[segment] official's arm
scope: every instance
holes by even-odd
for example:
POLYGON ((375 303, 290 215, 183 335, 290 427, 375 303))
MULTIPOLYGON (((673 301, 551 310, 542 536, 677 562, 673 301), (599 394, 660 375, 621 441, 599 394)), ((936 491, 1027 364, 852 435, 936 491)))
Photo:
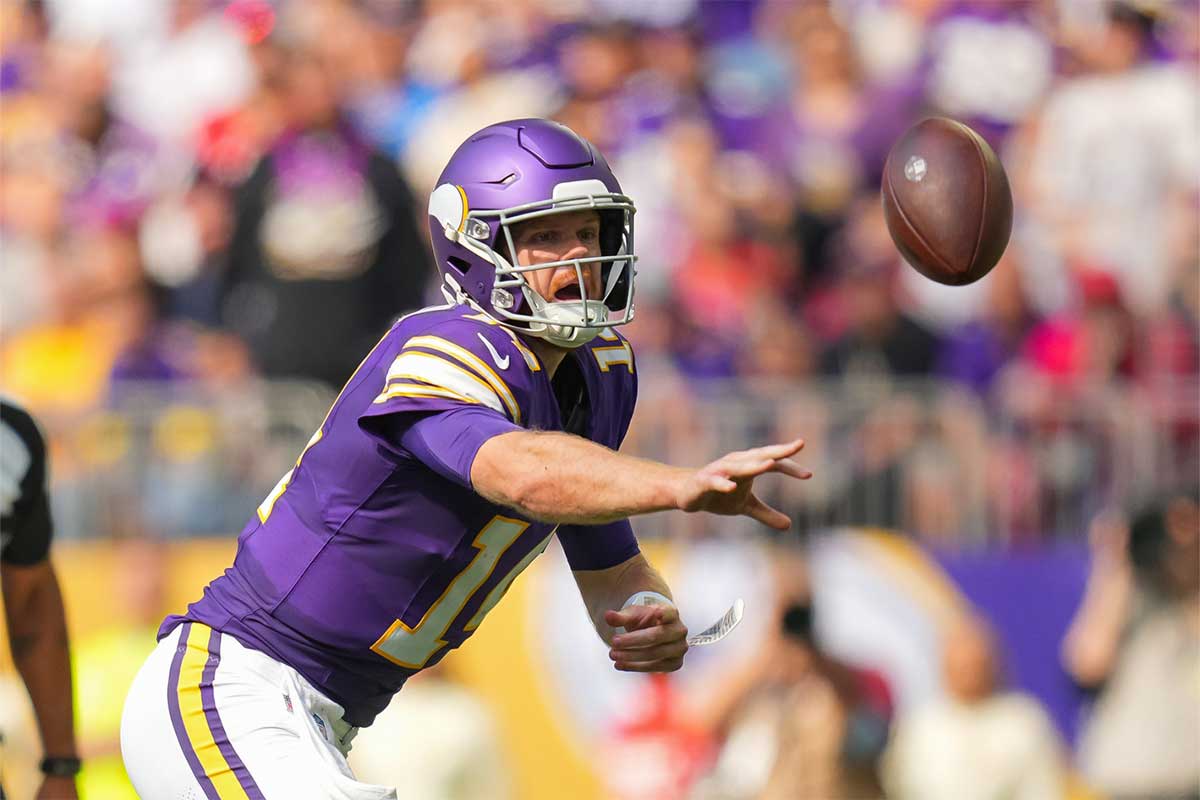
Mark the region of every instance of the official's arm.
POLYGON ((28 566, 5 563, 0 566, 0 580, 13 660, 30 694, 45 753, 52 756, 73 757, 77 752, 74 734, 72 692, 69 650, 63 603, 55 572, 49 560, 28 566))

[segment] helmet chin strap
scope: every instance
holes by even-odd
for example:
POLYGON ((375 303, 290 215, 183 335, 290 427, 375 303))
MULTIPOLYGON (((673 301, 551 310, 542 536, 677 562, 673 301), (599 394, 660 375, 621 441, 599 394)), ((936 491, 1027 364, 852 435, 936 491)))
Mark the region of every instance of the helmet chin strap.
POLYGON ((551 322, 545 323, 530 323, 528 333, 557 346, 573 349, 588 343, 604 329, 586 324, 589 319, 594 322, 606 322, 609 312, 604 302, 596 300, 582 300, 549 302, 529 286, 523 286, 522 290, 532 310, 551 322))

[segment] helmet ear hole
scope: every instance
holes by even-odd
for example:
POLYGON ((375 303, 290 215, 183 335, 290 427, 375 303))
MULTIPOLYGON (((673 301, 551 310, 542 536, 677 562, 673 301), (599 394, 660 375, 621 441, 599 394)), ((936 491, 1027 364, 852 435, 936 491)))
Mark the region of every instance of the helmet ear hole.
POLYGON ((601 254, 606 255, 617 255, 624 241, 625 227, 625 216, 623 211, 603 210, 600 214, 601 227, 600 236, 601 254))
POLYGON ((450 266, 456 269, 459 273, 464 275, 469 272, 472 266, 472 263, 464 259, 454 256, 448 256, 447 261, 450 266))
POLYGON ((628 270, 632 269, 632 266, 618 267, 609 262, 602 271, 602 278, 606 287, 609 281, 612 269, 624 269, 605 300, 605 305, 610 311, 619 312, 625 309, 629 297, 630 283, 628 277, 628 270))

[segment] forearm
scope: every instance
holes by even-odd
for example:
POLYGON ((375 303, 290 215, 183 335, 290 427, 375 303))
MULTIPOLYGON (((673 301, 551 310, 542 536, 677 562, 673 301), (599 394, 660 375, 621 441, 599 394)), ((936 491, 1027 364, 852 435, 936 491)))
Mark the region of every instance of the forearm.
POLYGON ((54 571, 48 563, 35 568, 39 572, 20 603, 6 591, 5 596, 9 636, 14 663, 26 686, 32 702, 44 751, 47 755, 70 756, 76 753, 73 719, 73 701, 68 640, 61 594, 54 571))
POLYGON ((1132 601, 1132 577, 1117 570, 1105 570, 1092 577, 1080 609, 1070 627, 1063 643, 1063 663, 1069 674, 1081 685, 1094 686, 1103 682, 1111 671, 1116 659, 1123 629, 1130 612, 1132 601))
POLYGON ((670 598, 672 597, 669 587, 658 571, 639 553, 624 563, 605 570, 577 571, 573 573, 591 620, 597 632, 606 643, 610 644, 615 630, 604 621, 605 612, 609 610, 619 610, 630 597, 642 591, 656 592, 670 598))
POLYGON ((677 508, 678 485, 692 471, 624 455, 577 436, 563 433, 520 431, 493 437, 479 449, 471 468, 471 480, 476 491, 489 500, 513 508, 534 519, 564 524, 600 524, 636 515, 677 508))

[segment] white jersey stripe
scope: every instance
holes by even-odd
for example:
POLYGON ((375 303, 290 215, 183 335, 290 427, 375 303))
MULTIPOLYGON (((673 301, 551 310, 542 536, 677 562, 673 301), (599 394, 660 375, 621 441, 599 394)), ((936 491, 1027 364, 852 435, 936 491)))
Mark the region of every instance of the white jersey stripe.
POLYGON ((500 376, 481 359, 473 353, 457 344, 445 339, 430 335, 413 337, 406 343, 406 347, 420 347, 450 356, 474 372, 488 384, 502 400, 509 413, 510 418, 516 423, 520 425, 520 410, 510 389, 500 376))
POLYGON ((492 386, 474 373, 440 356, 419 351, 405 350, 393 360, 387 376, 387 382, 389 386, 395 381, 404 378, 425 383, 474 400, 505 414, 501 400, 492 386))

